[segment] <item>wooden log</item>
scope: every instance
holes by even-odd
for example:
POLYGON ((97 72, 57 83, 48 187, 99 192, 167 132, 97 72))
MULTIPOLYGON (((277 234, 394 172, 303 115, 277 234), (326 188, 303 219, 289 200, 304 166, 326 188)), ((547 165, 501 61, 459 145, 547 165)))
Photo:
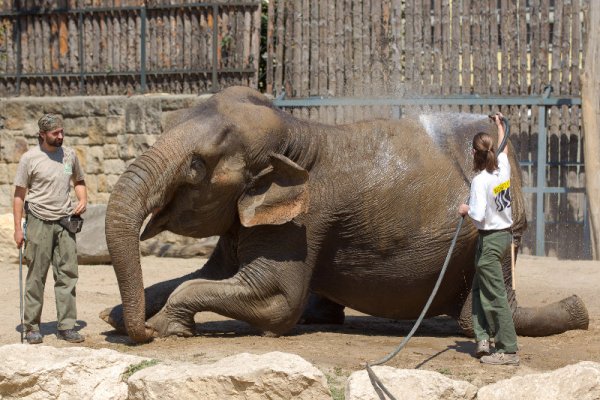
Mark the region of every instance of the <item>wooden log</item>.
POLYGON ((274 76, 273 59, 275 56, 274 43, 275 39, 274 28, 275 20, 274 22, 275 16, 274 3, 269 1, 267 8, 267 23, 266 46, 267 60, 266 58, 265 90, 267 94, 273 94, 274 80, 274 76))
POLYGON ((315 96, 319 95, 318 88, 319 90, 319 44, 319 0, 311 0, 308 4, 309 10, 309 14, 306 16, 308 20, 308 39, 309 41, 308 52, 309 50, 307 63, 309 72, 308 77, 308 95, 315 96))
POLYGON ((277 9, 276 41, 275 56, 275 68, 273 84, 273 95, 279 96, 284 86, 283 76, 284 72, 284 37, 285 27, 287 23, 286 18, 287 14, 285 11, 287 8, 286 2, 282 2, 285 4, 280 4, 277 9))

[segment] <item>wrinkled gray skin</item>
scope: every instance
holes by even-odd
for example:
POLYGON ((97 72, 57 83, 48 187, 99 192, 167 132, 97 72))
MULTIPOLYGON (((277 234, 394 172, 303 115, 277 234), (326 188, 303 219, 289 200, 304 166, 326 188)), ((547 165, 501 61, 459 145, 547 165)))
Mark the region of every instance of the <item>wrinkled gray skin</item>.
MULTIPOLYGON (((306 322, 342 322, 344 305, 375 316, 397 319, 414 319, 419 315, 437 279, 459 219, 456 207, 467 199, 472 170, 469 144, 476 131, 487 130, 496 135, 495 128, 486 117, 463 114, 445 114, 412 120, 379 120, 339 126, 331 126, 300 120, 276 108, 260 93, 240 86, 224 90, 196 108, 186 110, 150 149, 133 162, 115 185, 107 209, 106 234, 123 304, 100 313, 103 319, 118 329, 125 329, 135 342, 146 342, 154 336, 195 335, 194 315, 205 310, 247 322, 266 332, 283 335, 302 318, 306 322), (140 239, 147 239, 165 230, 197 238, 220 235, 218 246, 204 267, 191 274, 144 289, 139 254, 139 234, 144 219, 153 214, 140 239), (312 307, 301 317, 311 291, 316 295, 310 302, 312 307)), ((471 331, 469 291, 474 269, 473 262, 477 233, 471 221, 465 221, 445 278, 427 316, 446 314, 455 317, 467 334, 471 331)), ((506 281, 517 330, 520 335, 546 335, 588 326, 587 310, 577 296, 535 310, 518 307, 507 273, 506 281)), ((513 177, 512 184, 514 227, 519 239, 526 225, 517 164, 512 156, 513 177)), ((510 271, 508 259, 504 262, 505 271, 510 271)))

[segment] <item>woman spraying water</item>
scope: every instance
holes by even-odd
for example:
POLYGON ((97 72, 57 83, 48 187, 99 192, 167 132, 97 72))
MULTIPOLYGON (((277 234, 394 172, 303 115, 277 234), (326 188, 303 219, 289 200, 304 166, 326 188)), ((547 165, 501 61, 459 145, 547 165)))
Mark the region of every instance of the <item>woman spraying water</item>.
MULTIPOLYGON (((509 254, 512 237, 510 230, 512 223, 510 188, 510 166, 508 158, 508 146, 497 156, 493 139, 488 133, 477 133, 473 139, 473 150, 474 170, 480 173, 472 180, 469 204, 460 204, 459 212, 462 216, 469 215, 479 232, 475 263, 476 269, 472 287, 473 296, 472 313, 473 325, 477 346, 476 353, 482 363, 497 365, 519 365, 517 337, 504 283, 501 260, 509 254), (491 334, 495 339, 495 352, 491 354, 489 342, 491 334)), ((498 128, 498 143, 502 143, 505 135, 502 113, 498 113, 492 117, 498 128)))

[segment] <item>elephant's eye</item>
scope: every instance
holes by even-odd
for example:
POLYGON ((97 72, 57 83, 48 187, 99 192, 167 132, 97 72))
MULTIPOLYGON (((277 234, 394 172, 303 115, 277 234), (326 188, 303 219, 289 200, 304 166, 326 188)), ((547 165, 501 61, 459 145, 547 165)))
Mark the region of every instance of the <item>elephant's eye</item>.
POLYGON ((191 161, 190 168, 187 181, 191 183, 196 183, 201 181, 205 177, 206 171, 205 164, 199 156, 193 156, 191 161))

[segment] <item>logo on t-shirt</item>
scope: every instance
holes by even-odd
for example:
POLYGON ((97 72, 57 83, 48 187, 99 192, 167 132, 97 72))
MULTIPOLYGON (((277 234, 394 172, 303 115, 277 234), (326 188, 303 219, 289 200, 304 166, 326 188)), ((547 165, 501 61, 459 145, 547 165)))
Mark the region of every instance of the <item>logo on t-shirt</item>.
POLYGON ((71 151, 66 151, 63 157, 63 163, 64 173, 70 175, 74 174, 73 173, 73 161, 74 155, 71 151))
POLYGON ((509 208, 511 204, 510 187, 510 179, 493 188, 493 192, 495 196, 495 202, 497 211, 500 212, 507 208, 509 208))

